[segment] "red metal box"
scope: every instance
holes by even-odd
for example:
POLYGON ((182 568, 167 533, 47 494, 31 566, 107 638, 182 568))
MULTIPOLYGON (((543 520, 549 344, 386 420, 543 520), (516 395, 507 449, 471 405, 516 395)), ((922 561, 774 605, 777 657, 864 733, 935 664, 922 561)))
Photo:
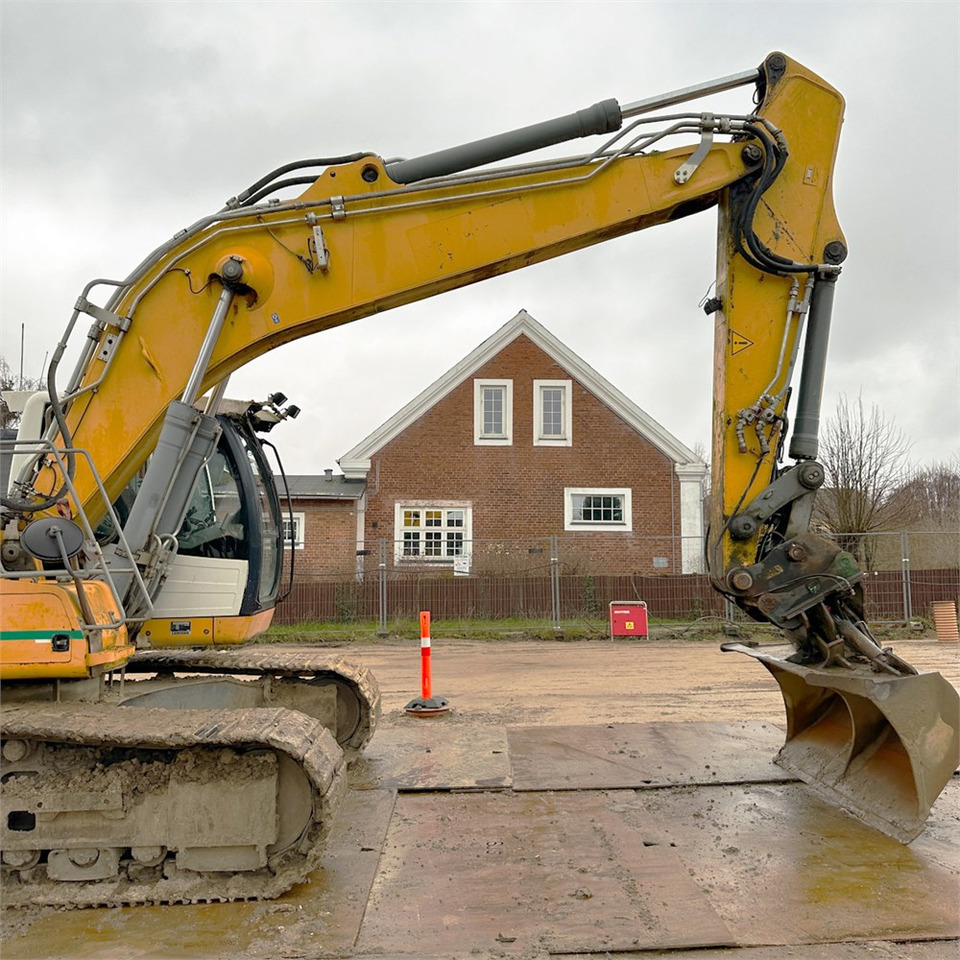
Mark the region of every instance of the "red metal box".
POLYGON ((647 606, 645 602, 639 601, 624 603, 611 602, 609 608, 610 633, 612 637, 635 636, 644 637, 648 636, 648 629, 647 606))

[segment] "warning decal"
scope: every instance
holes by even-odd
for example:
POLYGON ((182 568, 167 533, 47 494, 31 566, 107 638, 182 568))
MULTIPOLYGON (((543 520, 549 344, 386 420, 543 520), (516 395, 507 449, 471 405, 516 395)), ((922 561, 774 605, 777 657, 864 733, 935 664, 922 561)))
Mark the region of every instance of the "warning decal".
POLYGON ((731 355, 734 356, 750 347, 754 345, 753 341, 731 329, 730 334, 731 355))

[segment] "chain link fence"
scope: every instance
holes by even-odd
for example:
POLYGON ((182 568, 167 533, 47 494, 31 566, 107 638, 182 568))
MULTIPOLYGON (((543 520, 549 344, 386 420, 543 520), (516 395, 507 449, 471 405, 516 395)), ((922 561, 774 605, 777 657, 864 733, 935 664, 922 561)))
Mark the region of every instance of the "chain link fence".
MULTIPOLYGON (((686 545, 678 538, 635 537, 635 544, 650 560, 654 573, 605 571, 577 538, 554 537, 528 540, 464 541, 455 556, 404 556, 403 544, 382 538, 359 553, 351 541, 327 541, 318 545, 329 573, 321 578, 296 578, 288 597, 279 605, 274 622, 280 626, 312 622, 372 622, 385 634, 391 621, 416 619, 419 610, 430 610, 434 620, 500 622, 509 630, 509 620, 523 620, 561 631, 564 623, 574 621, 606 629, 610 603, 645 602, 652 622, 694 621, 703 618, 742 620, 747 616, 712 589, 705 573, 676 574, 686 545)), ((931 603, 960 596, 960 535, 941 532, 836 535, 837 542, 855 556, 864 574, 868 621, 893 623, 931 617, 931 603)))

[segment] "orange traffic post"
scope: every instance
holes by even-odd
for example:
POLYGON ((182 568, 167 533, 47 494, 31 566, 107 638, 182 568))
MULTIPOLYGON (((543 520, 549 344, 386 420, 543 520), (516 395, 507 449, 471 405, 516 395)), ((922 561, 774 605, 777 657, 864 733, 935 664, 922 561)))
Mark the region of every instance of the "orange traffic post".
POLYGON ((448 699, 444 697, 432 697, 431 660, 431 647, 430 626, 431 616, 429 611, 420 611, 421 661, 421 697, 415 699, 406 705, 405 712, 411 715, 422 717, 436 716, 446 712, 450 709, 448 699))

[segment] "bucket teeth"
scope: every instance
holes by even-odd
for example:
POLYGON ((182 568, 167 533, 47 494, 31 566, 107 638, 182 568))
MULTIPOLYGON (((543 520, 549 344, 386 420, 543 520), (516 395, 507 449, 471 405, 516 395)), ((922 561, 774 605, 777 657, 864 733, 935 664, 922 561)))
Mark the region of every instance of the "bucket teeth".
POLYGON ((774 761, 811 787, 818 796, 900 842, 908 843, 922 832, 931 807, 960 764, 960 698, 951 684, 936 672, 897 676, 873 673, 869 668, 824 668, 799 665, 738 644, 724 644, 723 649, 744 653, 761 661, 777 681, 784 699, 787 727, 786 741, 774 761))

